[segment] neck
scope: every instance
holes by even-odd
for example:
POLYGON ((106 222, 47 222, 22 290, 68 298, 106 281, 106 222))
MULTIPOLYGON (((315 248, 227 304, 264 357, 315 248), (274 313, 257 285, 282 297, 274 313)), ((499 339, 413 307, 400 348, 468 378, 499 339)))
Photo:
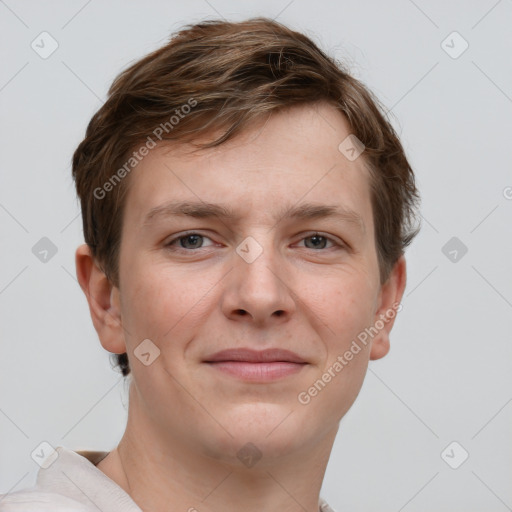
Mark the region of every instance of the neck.
MULTIPOLYGON (((194 512, 212 512, 221 510, 225 512, 258 512, 262 510, 285 512, 318 512, 320 490, 337 429, 325 432, 323 438, 291 453, 284 453, 274 457, 267 455, 251 467, 247 467, 238 460, 225 457, 197 441, 190 443, 186 439, 160 432, 149 419, 131 393, 128 420, 125 432, 117 448, 98 464, 98 468, 127 492, 143 511, 168 512, 169 508, 194 512)), ((206 440, 211 443, 213 436, 206 440)))

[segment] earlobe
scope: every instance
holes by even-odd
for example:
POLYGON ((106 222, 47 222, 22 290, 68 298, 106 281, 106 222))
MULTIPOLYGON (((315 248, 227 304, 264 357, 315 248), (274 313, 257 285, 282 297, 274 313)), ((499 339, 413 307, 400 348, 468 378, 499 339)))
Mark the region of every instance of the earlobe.
POLYGON ((121 353, 126 352, 126 348, 119 305, 118 289, 111 283, 105 274, 99 267, 96 262, 90 248, 86 243, 77 248, 75 256, 77 279, 87 299, 92 320, 103 347, 111 353, 121 353))
POLYGON ((387 281, 381 287, 379 295, 380 297, 379 306, 375 315, 373 328, 378 332, 373 339, 370 354, 370 360, 376 360, 382 358, 389 352, 390 346, 390 333, 395 321, 396 316, 402 307, 400 303, 405 289, 406 281, 406 262, 403 254, 395 264, 387 281))
POLYGON ((390 348, 390 342, 388 333, 384 332, 379 332, 379 334, 373 339, 370 354, 370 360, 377 360, 383 358, 389 352, 390 348))

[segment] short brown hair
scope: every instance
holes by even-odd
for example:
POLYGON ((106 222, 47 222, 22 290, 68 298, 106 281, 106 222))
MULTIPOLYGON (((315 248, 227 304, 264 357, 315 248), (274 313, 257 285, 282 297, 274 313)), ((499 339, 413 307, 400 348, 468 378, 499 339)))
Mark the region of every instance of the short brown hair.
MULTIPOLYGON (((375 226, 375 236, 381 283, 386 281, 394 265, 419 230, 415 213, 419 198, 413 173, 395 130, 386 119, 378 99, 361 83, 350 75, 339 62, 325 54, 310 38, 270 19, 259 17, 240 22, 210 20, 186 26, 171 38, 169 43, 133 64, 119 75, 110 87, 107 100, 91 119, 84 139, 74 153, 72 171, 81 203, 84 237, 99 265, 113 284, 119 287, 119 252, 124 203, 129 180, 124 179, 141 156, 134 150, 155 139, 189 142, 201 149, 220 145, 248 127, 249 122, 283 108, 324 100, 335 106, 347 119, 352 132, 365 146, 363 157, 371 175, 371 197, 375 226), (222 133, 218 138, 202 144, 195 142, 201 136, 215 132, 222 133)), ((124 376, 130 372, 127 354, 119 354, 117 360, 124 376)))

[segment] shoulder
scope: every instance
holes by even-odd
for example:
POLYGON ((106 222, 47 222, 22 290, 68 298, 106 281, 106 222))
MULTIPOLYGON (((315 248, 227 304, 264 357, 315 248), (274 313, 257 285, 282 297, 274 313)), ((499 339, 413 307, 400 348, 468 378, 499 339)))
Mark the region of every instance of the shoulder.
POLYGON ((0 512, 91 512, 91 508, 73 499, 55 492, 49 492, 38 489, 35 487, 33 488, 18 491, 7 494, 0 495, 0 512))
POLYGON ((0 512, 97 512, 101 510, 105 511, 142 512, 127 493, 99 469, 95 466, 108 452, 90 451, 80 451, 76 452, 63 447, 56 447, 44 460, 37 474, 36 484, 32 487, 0 495, 0 512))
POLYGON ((336 512, 326 501, 326 500, 321 497, 320 498, 319 505, 320 507, 319 508, 320 512, 336 512))

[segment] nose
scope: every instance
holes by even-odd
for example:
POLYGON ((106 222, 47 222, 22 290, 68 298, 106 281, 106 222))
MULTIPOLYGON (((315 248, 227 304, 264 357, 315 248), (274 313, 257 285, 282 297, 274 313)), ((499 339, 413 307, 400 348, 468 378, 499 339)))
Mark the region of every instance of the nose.
POLYGON ((261 254, 253 261, 247 260, 237 253, 233 254, 234 269, 226 276, 224 292, 221 301, 222 310, 226 317, 233 320, 246 322, 261 327, 287 322, 293 314, 296 308, 295 294, 290 286, 286 263, 275 252, 272 248, 265 248, 261 254))

